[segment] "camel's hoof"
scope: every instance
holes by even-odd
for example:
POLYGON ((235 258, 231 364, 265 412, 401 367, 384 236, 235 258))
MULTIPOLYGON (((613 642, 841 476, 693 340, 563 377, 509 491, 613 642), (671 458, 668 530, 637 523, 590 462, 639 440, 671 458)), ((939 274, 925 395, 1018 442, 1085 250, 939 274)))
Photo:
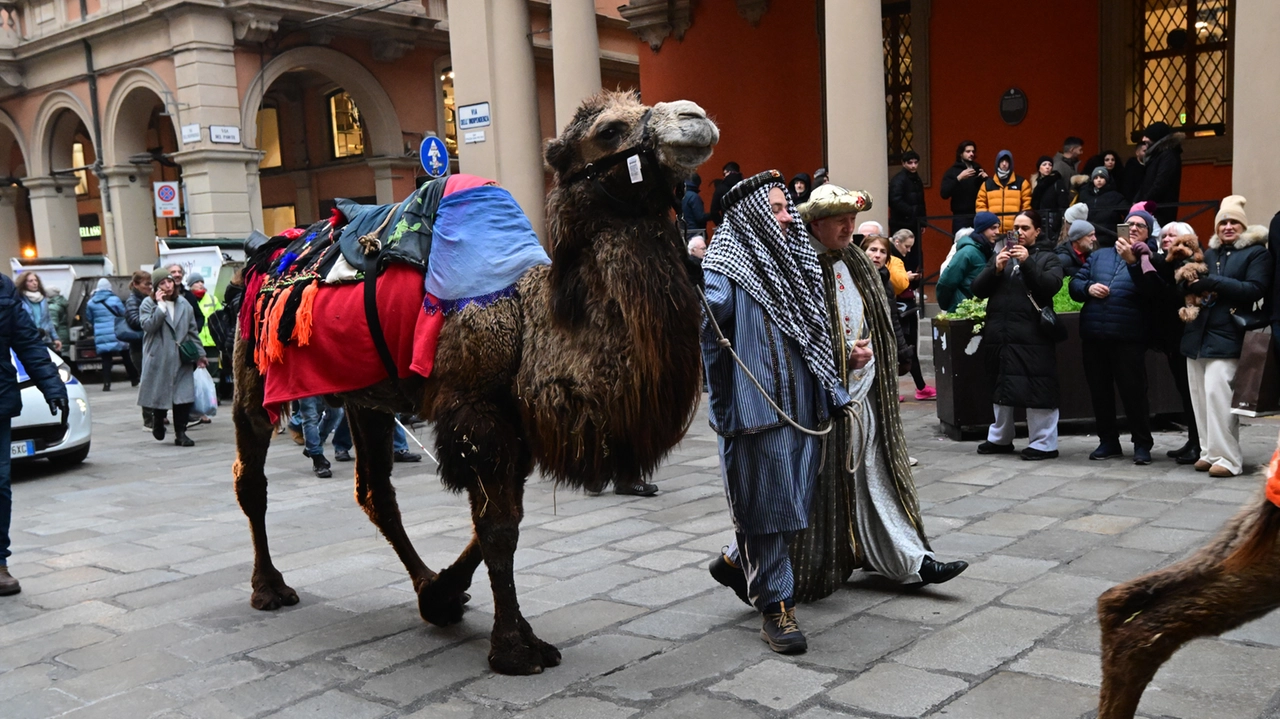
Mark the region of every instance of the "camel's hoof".
POLYGON ((282 583, 273 587, 269 586, 256 589, 251 596, 251 606, 259 610, 275 610, 285 606, 295 605, 300 601, 297 593, 291 588, 282 583))
POLYGON ((462 620, 466 601, 470 599, 469 595, 464 592, 450 596, 446 588, 438 582, 433 582, 422 589, 418 596, 420 614, 424 621, 437 626, 446 626, 458 623, 462 620))
POLYGON ((495 672, 506 675, 527 675, 540 674, 545 668, 558 665, 560 660, 559 652, 551 645, 539 642, 540 646, 532 647, 521 644, 498 650, 492 650, 489 657, 490 666, 495 672), (549 656, 554 661, 546 661, 549 656))

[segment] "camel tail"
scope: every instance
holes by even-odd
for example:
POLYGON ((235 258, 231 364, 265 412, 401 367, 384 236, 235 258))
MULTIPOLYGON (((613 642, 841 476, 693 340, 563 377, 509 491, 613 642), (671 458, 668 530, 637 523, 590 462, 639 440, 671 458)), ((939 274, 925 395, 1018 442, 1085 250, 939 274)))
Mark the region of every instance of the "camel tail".
POLYGON ((1224 561, 1224 568, 1229 572, 1236 572, 1260 561, 1274 549, 1277 536, 1280 536, 1280 508, 1270 501, 1264 501, 1250 532, 1224 561))

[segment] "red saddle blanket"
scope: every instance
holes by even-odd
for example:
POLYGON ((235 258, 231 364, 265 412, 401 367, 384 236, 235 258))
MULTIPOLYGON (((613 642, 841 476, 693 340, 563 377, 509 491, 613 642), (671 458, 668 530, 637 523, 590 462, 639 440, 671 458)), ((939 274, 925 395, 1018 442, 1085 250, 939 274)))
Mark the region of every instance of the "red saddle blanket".
MULTIPOLYGON (((271 362, 265 376, 264 406, 274 419, 281 403, 307 397, 352 391, 374 385, 388 376, 375 348, 365 315, 363 282, 339 285, 320 285, 314 299, 309 342, 303 347, 294 342, 284 344, 283 362, 271 362)), ((429 376, 433 366, 437 342, 444 320, 444 313, 424 311, 425 294, 423 273, 407 265, 392 264, 377 278, 377 306, 383 332, 401 378, 417 374, 429 376)))

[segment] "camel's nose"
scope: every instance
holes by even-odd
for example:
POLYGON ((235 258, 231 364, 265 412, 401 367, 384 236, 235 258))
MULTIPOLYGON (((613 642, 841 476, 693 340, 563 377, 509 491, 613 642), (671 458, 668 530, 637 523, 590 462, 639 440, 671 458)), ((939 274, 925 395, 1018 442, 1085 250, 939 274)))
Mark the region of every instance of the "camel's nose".
POLYGON ((707 116, 705 112, 700 106, 693 102, 685 100, 679 100, 666 103, 659 103, 655 105, 655 109, 660 109, 681 121, 696 120, 706 120, 707 116))

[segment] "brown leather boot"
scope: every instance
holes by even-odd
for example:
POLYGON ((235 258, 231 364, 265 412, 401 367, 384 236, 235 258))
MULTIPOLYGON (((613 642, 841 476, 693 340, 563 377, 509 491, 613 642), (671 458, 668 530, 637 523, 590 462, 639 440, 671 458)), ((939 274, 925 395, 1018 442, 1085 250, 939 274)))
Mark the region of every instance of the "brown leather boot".
POLYGON ((19 594, 21 590, 18 580, 11 576, 6 566, 0 564, 0 596, 7 596, 19 594))

